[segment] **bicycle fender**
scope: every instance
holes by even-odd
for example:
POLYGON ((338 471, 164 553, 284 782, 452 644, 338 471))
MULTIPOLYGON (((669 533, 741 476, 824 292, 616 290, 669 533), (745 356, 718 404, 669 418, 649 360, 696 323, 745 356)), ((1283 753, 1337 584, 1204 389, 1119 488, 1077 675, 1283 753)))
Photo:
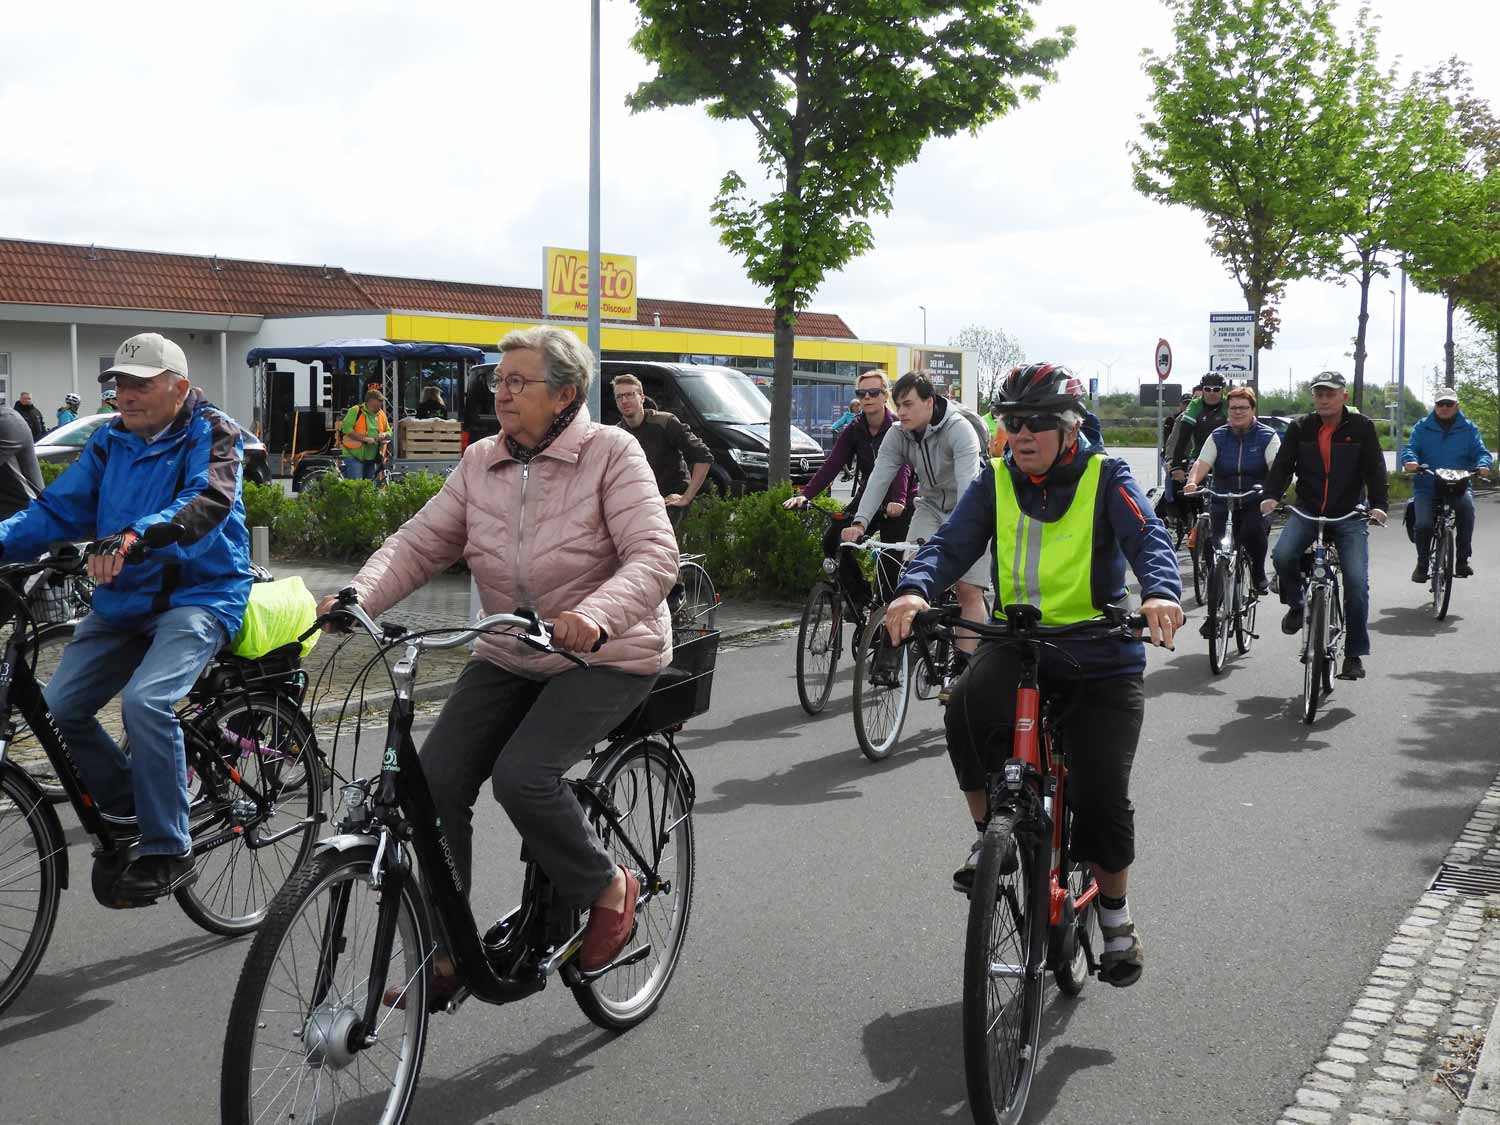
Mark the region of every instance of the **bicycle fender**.
POLYGON ((367 834, 346 833, 323 838, 316 845, 315 854, 328 850, 334 850, 342 852, 365 846, 373 848, 378 847, 378 837, 367 834))

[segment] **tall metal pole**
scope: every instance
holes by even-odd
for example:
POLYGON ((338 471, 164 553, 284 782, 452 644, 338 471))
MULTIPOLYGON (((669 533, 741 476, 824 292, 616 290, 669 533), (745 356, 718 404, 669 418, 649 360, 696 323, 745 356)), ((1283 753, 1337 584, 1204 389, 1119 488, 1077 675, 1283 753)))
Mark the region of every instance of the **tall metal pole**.
POLYGON ((922 339, 924 347, 927 345, 927 310, 925 305, 919 305, 922 315, 922 322, 923 326, 922 333, 922 339))
POLYGON ((1396 422, 1395 432, 1392 436, 1395 447, 1399 452, 1404 432, 1404 402, 1406 347, 1406 296, 1407 278, 1403 268, 1401 277, 1400 304, 1398 375, 1396 422))
POLYGON ((1396 293, 1394 289, 1387 289, 1392 299, 1391 344, 1391 358, 1389 372, 1389 376, 1394 376, 1396 367, 1396 293))
MULTIPOLYGON (((600 312, 601 290, 601 266, 600 207, 601 185, 600 122, 600 0, 591 0, 590 166, 589 209, 589 286, 588 345, 597 362, 602 360, 600 312)), ((588 399, 588 412, 597 421, 601 416, 601 394, 600 381, 597 377, 591 384, 588 399)))

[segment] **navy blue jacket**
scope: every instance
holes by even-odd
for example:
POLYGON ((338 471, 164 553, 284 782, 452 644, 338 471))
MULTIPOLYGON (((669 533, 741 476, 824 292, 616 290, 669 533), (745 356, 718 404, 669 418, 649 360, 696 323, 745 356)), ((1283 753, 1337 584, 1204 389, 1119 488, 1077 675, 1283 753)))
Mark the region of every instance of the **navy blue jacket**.
MULTIPOLYGON (((1181 601, 1181 580, 1172 541, 1123 460, 1110 458, 1095 448, 1084 448, 1068 462, 1057 465, 1040 485, 1015 467, 1008 449, 1004 459, 1023 510, 1035 519, 1059 518, 1071 503, 1088 457, 1103 456, 1096 509, 1091 583, 1095 605, 1120 604, 1127 596, 1126 561, 1139 580, 1142 600, 1155 597, 1181 601)), ((927 541, 901 573, 900 587, 935 603, 937 594, 953 583, 992 546, 995 532, 996 484, 993 463, 988 461, 942 527, 927 541)), ((1060 641, 1090 680, 1139 675, 1145 668, 1144 644, 1139 641, 1060 641)), ((1059 675, 1077 674, 1065 660, 1044 654, 1044 671, 1059 675)), ((998 561, 991 555, 992 571, 998 561)))
POLYGON ((1220 426, 1208 436, 1214 442, 1216 456, 1212 468, 1215 492, 1244 492, 1264 482, 1270 467, 1266 457, 1266 451, 1277 436, 1273 429, 1257 421, 1244 432, 1236 432, 1227 424, 1220 426))
MULTIPOLYGON (((1456 412, 1454 420, 1446 428, 1438 421, 1435 411, 1415 424, 1399 458, 1401 465, 1413 461, 1431 468, 1474 469, 1491 466, 1492 458, 1484 443, 1478 427, 1464 416, 1461 410, 1456 412)), ((1413 492, 1420 495, 1432 495, 1435 481, 1430 475, 1420 474, 1413 479, 1413 492)))
POLYGON ((96 430, 76 460, 25 509, 0 524, 0 542, 6 562, 36 558, 53 543, 103 537, 131 530, 141 534, 154 523, 171 522, 184 529, 178 544, 153 551, 144 561, 127 565, 111 583, 96 588, 92 610, 112 621, 140 620, 183 605, 209 608, 233 639, 240 627, 252 583, 244 505, 241 494, 243 445, 237 424, 193 389, 168 431, 149 444, 116 420, 96 430))

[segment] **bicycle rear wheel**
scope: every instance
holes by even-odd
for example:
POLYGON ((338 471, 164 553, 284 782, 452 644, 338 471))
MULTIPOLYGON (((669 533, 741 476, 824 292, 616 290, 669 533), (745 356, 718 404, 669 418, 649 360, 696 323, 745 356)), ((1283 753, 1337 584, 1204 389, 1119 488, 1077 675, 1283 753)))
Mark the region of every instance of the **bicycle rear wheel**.
POLYGON ((1329 681, 1328 658, 1328 610, 1325 587, 1317 586, 1309 593, 1308 620, 1304 652, 1303 721, 1310 724, 1314 721, 1325 685, 1329 681))
POLYGON ((862 753, 872 761, 879 761, 889 756, 899 738, 909 702, 910 654, 904 645, 896 654, 893 662, 887 650, 883 661, 877 659, 877 654, 888 649, 889 641, 885 628, 885 606, 872 610, 859 640, 854 671, 854 722, 856 737, 862 753))
POLYGON ((1444 525, 1436 537, 1436 550, 1433 556, 1433 594, 1432 605, 1434 619, 1441 621, 1446 618, 1450 603, 1455 562, 1455 542, 1452 528, 1444 525))
POLYGON ((226 770, 198 771, 199 788, 189 812, 198 870, 198 880, 176 892, 177 901, 189 918, 210 932, 231 936, 252 932, 261 922, 274 896, 312 852, 323 811, 324 781, 311 723, 289 700, 275 694, 232 695, 216 704, 192 722, 186 733, 200 753, 211 752, 198 743, 206 741, 222 756, 226 770), (231 768, 271 802, 268 814, 261 817, 245 792, 227 775, 231 768), (260 847, 250 844, 286 832, 290 834, 260 847), (199 853, 207 841, 217 841, 199 853))
POLYGON ((1211 672, 1216 675, 1222 672, 1227 658, 1232 621, 1231 580, 1228 560, 1217 559, 1208 578, 1208 593, 1207 602, 1211 627, 1209 641, 1209 660, 1211 672))
POLYGON ((404 1009, 380 1006, 374 1030, 363 1026, 382 899, 396 891, 371 889, 369 881, 375 848, 362 845, 343 852, 330 849, 315 856, 281 892, 252 943, 234 995, 227 1028, 221 1074, 221 1120, 228 1125, 325 1122, 333 1119, 397 1125, 407 1119, 419 1075, 427 1030, 429 932, 425 908, 410 877, 389 909, 397 910, 385 983, 403 990, 404 1009), (372 1046, 363 1046, 371 1030, 378 1037, 372 1046))
POLYGON ((1039 1043, 1044 980, 1042 974, 1044 931, 1047 921, 1044 875, 1034 850, 1016 837, 1014 813, 994 816, 984 838, 971 894, 964 958, 963 1035, 966 1078, 971 1112, 977 1125, 1015 1125, 1023 1115, 1035 1071, 1039 1043))
POLYGON ((1250 561, 1244 550, 1240 548, 1236 555, 1236 561, 1233 604, 1234 608, 1234 628, 1237 651, 1242 655, 1250 651, 1254 637, 1255 622, 1258 605, 1258 595, 1253 594, 1250 561))
POLYGON ((716 627, 718 597, 711 579, 703 566, 693 562, 685 562, 679 566, 679 578, 684 590, 683 602, 673 623, 675 628, 685 627, 712 630, 716 627))
POLYGON ((810 715, 817 714, 826 706, 836 673, 842 630, 842 607, 836 590, 827 583, 818 581, 811 590, 803 610, 799 627, 796 666, 797 689, 801 707, 810 715))
POLYGON ((628 838, 656 869, 656 883, 640 870, 624 840, 601 815, 592 819, 614 861, 641 876, 642 892, 636 911, 636 933, 621 957, 648 944, 651 952, 637 963, 620 966, 602 977, 573 985, 573 995, 584 1014, 598 1026, 614 1031, 625 1031, 646 1019, 654 1010, 668 986, 680 958, 692 904, 694 865, 691 783, 670 750, 661 742, 647 739, 625 749, 600 773, 600 781, 628 838))
POLYGON ((0 1013, 4 1012, 35 973, 49 943, 57 915, 65 856, 65 842, 54 831, 57 822, 35 782, 15 763, 0 761, 0 1013))

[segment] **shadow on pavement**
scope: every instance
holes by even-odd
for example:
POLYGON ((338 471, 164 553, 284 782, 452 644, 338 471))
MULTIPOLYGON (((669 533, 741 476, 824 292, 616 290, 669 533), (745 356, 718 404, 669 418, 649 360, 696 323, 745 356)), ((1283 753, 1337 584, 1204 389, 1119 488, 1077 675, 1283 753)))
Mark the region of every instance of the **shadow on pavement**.
POLYGON ((1267 753, 1276 754, 1298 753, 1328 748, 1329 742, 1322 736, 1352 718, 1354 713, 1348 708, 1332 706, 1326 701, 1312 726, 1301 722, 1301 698, 1253 696, 1235 702, 1239 717, 1226 722, 1214 732, 1188 734, 1187 742, 1206 748, 1198 760, 1211 764, 1225 764, 1238 761, 1251 754, 1267 753))
POLYGON ((82 1023, 116 1001, 92 994, 107 991, 124 982, 153 973, 170 970, 201 955, 221 949, 227 943, 225 938, 206 935, 182 939, 156 949, 79 967, 65 974, 38 973, 27 985, 1 1022, 10 1025, 0 1028, 0 1050, 13 1043, 82 1023))
POLYGON ((820 804, 826 801, 858 799, 862 794, 857 786, 861 779, 946 753, 946 739, 942 727, 921 730, 903 737, 889 757, 879 762, 867 761, 855 743, 851 726, 849 747, 829 755, 797 763, 792 768, 755 779, 728 779, 716 785, 709 800, 701 794, 693 809, 694 815, 709 815, 734 811, 752 805, 786 806, 820 804))
POLYGON ((1436 636, 1456 632, 1457 624, 1464 619, 1450 610, 1449 616, 1443 621, 1437 621, 1431 615, 1430 604, 1419 607, 1388 607, 1380 609, 1379 619, 1372 619, 1369 623, 1369 632, 1396 637, 1417 637, 1436 636))
POLYGON ((1183 643, 1197 645, 1196 650, 1180 652, 1163 666, 1148 668, 1144 681, 1146 698, 1150 699, 1169 694, 1185 694, 1197 696, 1229 694, 1220 685, 1227 683, 1236 662, 1232 657, 1224 674, 1215 677, 1209 670, 1206 641, 1196 635, 1196 627, 1190 620, 1189 627, 1178 634, 1180 648, 1183 643))

